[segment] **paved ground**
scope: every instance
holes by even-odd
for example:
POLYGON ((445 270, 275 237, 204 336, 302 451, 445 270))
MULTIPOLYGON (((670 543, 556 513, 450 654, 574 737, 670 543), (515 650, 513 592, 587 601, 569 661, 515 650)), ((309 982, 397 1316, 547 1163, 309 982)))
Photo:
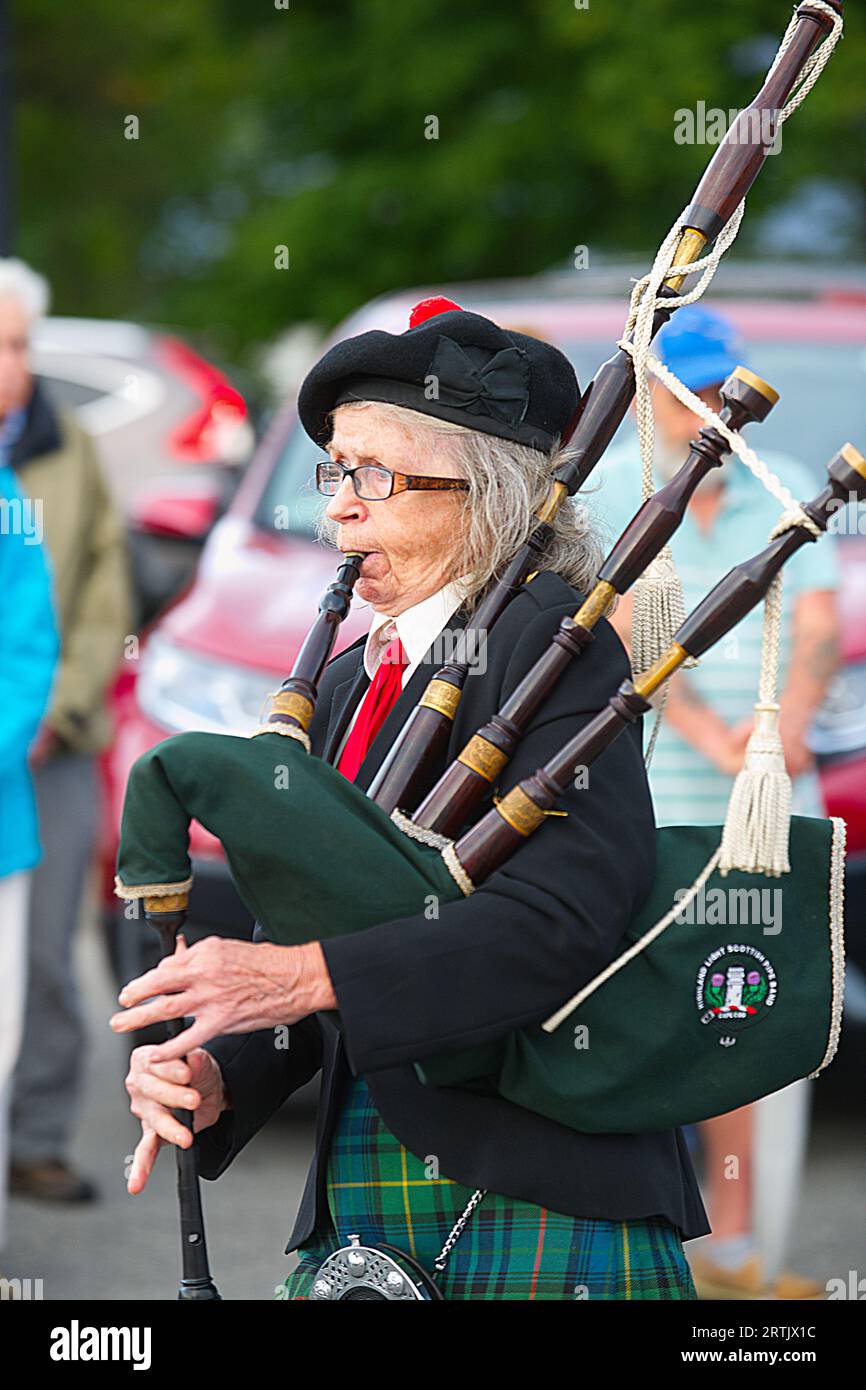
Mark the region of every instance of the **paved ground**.
MULTIPOLYGON (((124 1042, 113 1034, 105 1022, 116 1007, 115 994, 95 928, 83 934, 80 956, 86 991, 90 1047, 90 1061, 85 1111, 73 1152, 77 1165, 99 1183, 104 1200, 92 1206, 61 1209, 20 1199, 11 1202, 9 1243, 2 1259, 6 1276, 43 1278, 45 1299, 125 1300, 174 1298, 180 1273, 174 1155, 164 1148, 147 1189, 134 1198, 126 1192, 124 1166, 136 1143, 138 1124, 130 1114, 123 1079, 127 1068, 124 1042)), ((211 1267, 224 1298, 268 1298, 294 1262, 282 1253, 302 1190, 312 1146, 314 1103, 309 1100, 281 1113, 245 1150, 243 1163, 237 1163, 216 1183, 202 1183, 211 1267)))
MULTIPOLYGON (((124 1048, 105 1023, 114 1006, 114 993, 95 928, 83 933, 80 954, 86 991, 91 1049, 86 1108, 73 1154, 79 1166, 100 1183, 104 1199, 94 1207, 62 1210, 16 1199, 12 1204, 10 1239, 2 1264, 8 1276, 43 1278, 45 1299, 126 1300, 172 1299, 176 1294, 179 1266, 174 1170, 169 1151, 162 1152, 155 1177, 144 1193, 133 1199, 125 1191, 124 1164, 135 1143, 137 1126, 126 1110, 124 1048)), ((287 1108, 264 1129, 219 1182, 203 1184, 212 1269, 224 1298, 268 1299, 293 1262, 282 1253, 301 1191, 312 1144, 313 1115, 310 1099, 287 1108)), ((822 1280, 857 1270, 866 1276, 866 1198, 863 1157, 866 1150, 866 1125, 853 1057, 844 1056, 817 1086, 805 1199, 792 1243, 791 1265, 822 1280)))

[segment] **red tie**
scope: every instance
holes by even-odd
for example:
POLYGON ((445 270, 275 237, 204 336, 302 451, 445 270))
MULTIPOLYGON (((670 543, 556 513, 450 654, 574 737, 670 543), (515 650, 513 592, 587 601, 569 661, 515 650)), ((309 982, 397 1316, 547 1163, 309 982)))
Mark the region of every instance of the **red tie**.
POLYGON ((337 769, 350 781, 354 781, 367 752, 401 693, 403 673, 409 663, 399 638, 395 637, 385 649, 373 679, 367 690, 337 765, 337 769))

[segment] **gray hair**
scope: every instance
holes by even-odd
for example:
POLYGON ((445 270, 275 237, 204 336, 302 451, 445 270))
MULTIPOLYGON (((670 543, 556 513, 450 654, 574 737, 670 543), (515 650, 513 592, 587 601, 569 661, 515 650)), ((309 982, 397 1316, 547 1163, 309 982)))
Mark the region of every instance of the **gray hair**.
MULTIPOLYGON (((390 403, 359 401, 335 408, 373 408, 404 427, 416 452, 450 459, 459 475, 469 482, 469 490, 462 495, 462 525, 455 528, 455 542, 448 569, 448 579, 457 580, 470 614, 491 582, 498 578, 538 525, 537 514, 549 493, 552 474, 569 458, 568 448, 557 446, 547 453, 390 403)), ((602 558, 602 548, 584 504, 571 497, 562 504, 550 524, 552 531, 536 568, 556 572, 571 586, 586 593, 594 580, 602 558)), ((320 512, 316 533, 320 540, 334 545, 338 525, 320 512)))
POLYGON ((24 310, 31 325, 46 314, 50 303, 50 291, 48 281, 19 258, 0 258, 0 298, 11 298, 17 301, 24 310))

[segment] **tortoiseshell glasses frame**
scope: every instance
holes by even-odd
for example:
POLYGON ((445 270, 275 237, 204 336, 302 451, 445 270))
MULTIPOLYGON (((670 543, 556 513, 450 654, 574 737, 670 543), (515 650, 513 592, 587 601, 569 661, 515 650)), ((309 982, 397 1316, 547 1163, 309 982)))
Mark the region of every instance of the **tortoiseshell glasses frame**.
POLYGON ((316 485, 319 492, 327 496, 335 495, 342 483, 343 477, 347 475, 351 478, 356 495, 363 500, 384 500, 393 495, 410 490, 440 491, 469 490, 469 484, 465 480, 417 475, 412 475, 389 469, 379 464, 364 464, 351 469, 338 460, 319 461, 316 467, 316 485))

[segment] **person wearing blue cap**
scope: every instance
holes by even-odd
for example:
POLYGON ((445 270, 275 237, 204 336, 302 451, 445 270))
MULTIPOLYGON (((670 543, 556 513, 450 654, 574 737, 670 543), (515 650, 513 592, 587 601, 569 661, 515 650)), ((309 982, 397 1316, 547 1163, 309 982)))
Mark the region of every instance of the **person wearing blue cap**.
MULTIPOLYGON (((734 777, 742 766, 758 689, 763 614, 759 608, 704 657, 696 669, 674 676, 649 776, 657 824, 723 824, 734 777)), ((837 563, 833 545, 804 547, 786 569, 779 674, 782 737, 788 771, 793 781, 795 814, 825 815, 818 776, 807 742, 807 730, 838 662, 837 563)), ((756 1106, 702 1124, 708 1206, 714 1233, 689 1257, 699 1296, 713 1298, 815 1298, 820 1286, 800 1276, 771 1269, 754 1236, 753 1132, 756 1106)), ((763 547, 780 512, 779 504, 735 457, 730 454, 723 468, 710 471, 696 491, 671 545, 688 612, 734 563, 763 547)), ((736 365, 747 365, 745 344, 734 324, 724 315, 697 305, 682 307, 657 336, 653 350, 686 386, 715 410, 721 410, 720 386, 736 365)), ((598 471, 602 487, 590 504, 600 523, 615 539, 637 509, 641 499, 641 462, 636 438, 610 449, 598 471)), ((653 464, 656 487, 669 480, 682 464, 703 422, 657 380, 653 387, 655 434, 653 464)), ((815 491, 807 470, 788 455, 763 450, 757 440, 758 452, 797 498, 815 491)), ((631 600, 627 594, 611 619, 627 646, 630 642, 631 600)), ((805 1134, 806 1081, 788 1089, 791 1106, 799 1107, 801 1136, 805 1134)))

